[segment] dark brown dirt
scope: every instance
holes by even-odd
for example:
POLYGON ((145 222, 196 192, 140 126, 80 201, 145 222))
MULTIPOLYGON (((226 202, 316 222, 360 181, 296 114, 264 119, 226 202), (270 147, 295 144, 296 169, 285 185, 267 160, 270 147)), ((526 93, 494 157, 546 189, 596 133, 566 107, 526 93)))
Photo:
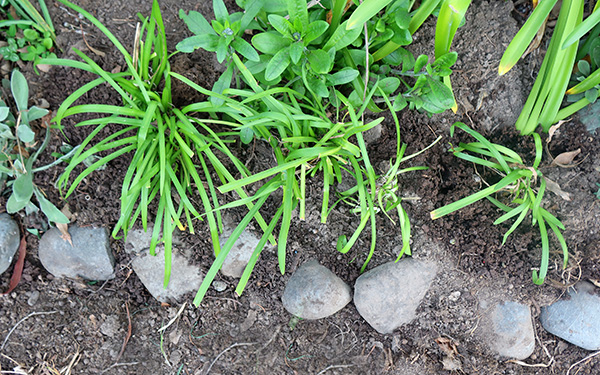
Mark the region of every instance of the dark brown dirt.
MULTIPOLYGON (((104 283, 56 279, 43 269, 37 256, 38 238, 27 233, 27 255, 22 283, 8 296, 1 297, 0 339, 15 328, 0 356, 0 371, 10 371, 18 366, 29 374, 207 374, 313 374, 449 374, 442 365, 443 353, 434 340, 443 335, 457 344, 463 374, 561 374, 589 353, 544 332, 537 320, 540 306, 553 302, 576 280, 600 280, 600 201, 593 194, 598 190, 600 158, 598 136, 587 133, 576 119, 564 125, 551 141, 541 171, 573 196, 568 202, 549 192, 543 205, 563 221, 571 255, 568 270, 562 271, 560 253, 552 254, 548 281, 540 287, 531 284, 531 269, 539 265, 539 234, 523 225, 502 247, 501 239, 508 226, 492 224, 501 213, 485 200, 447 217, 432 222, 428 212, 479 190, 484 181, 492 183, 494 176, 452 156, 448 146, 468 139, 463 132, 450 140, 448 133, 449 124, 460 119, 494 141, 511 147, 529 160, 533 160, 533 145, 512 129, 513 111, 496 124, 496 114, 511 97, 525 98, 532 79, 520 70, 498 86, 489 83, 504 46, 516 29, 509 5, 482 1, 473 4, 469 21, 492 15, 486 27, 465 25, 454 46, 460 57, 456 72, 460 114, 429 117, 406 110, 400 114, 402 137, 409 155, 426 147, 440 134, 443 140, 404 166, 425 165, 430 169, 401 175, 403 197, 419 197, 405 202, 413 227, 413 256, 438 261, 441 270, 421 305, 416 320, 389 335, 378 334, 360 316, 352 304, 331 317, 317 321, 299 321, 282 308, 280 297, 291 273, 306 260, 314 257, 352 286, 368 253, 370 238, 366 232, 347 255, 335 251, 337 238, 359 224, 347 206, 337 206, 326 225, 318 222, 322 183, 316 178, 309 187, 308 217, 305 222, 294 222, 289 239, 286 275, 279 274, 276 253, 265 250, 242 297, 233 292, 238 281, 218 275, 229 287, 221 294, 213 289, 199 308, 190 307, 191 294, 179 320, 161 335, 157 330, 175 316, 180 306, 163 306, 152 298, 132 271, 121 240, 112 241, 117 260, 117 277, 104 283), (549 364, 549 367, 528 367, 490 356, 477 331, 482 313, 478 308, 478 297, 488 292, 531 305, 537 337, 536 351, 526 362, 530 364, 549 364), (550 156, 579 148, 583 151, 572 168, 552 167, 550 156), (132 335, 121 358, 117 358, 128 330, 128 314, 131 319, 132 335), (454 302, 447 298, 454 291, 462 292, 459 300, 454 302), (489 46, 476 40, 496 37, 489 46)), ((111 231, 119 216, 120 182, 131 158, 124 156, 110 162, 105 170, 91 174, 65 202, 52 185, 64 167, 37 174, 35 181, 59 207, 68 204, 79 225, 105 226, 111 231)), ((84 23, 87 42, 107 56, 93 56, 81 38, 79 18, 52 2, 50 7, 67 57, 71 47, 76 46, 95 58, 107 70, 124 64, 104 36, 84 23)), ((151 2, 112 0, 104 3, 82 0, 77 3, 93 11, 127 46, 132 45, 136 11, 148 15, 151 2)), ((48 100, 54 110, 72 92, 94 77, 73 69, 56 68, 38 77, 29 72, 32 93, 48 100)), ((210 54, 199 52, 174 57, 173 69, 210 88, 221 69, 210 54)), ((171 47, 188 34, 177 14, 180 9, 196 9, 211 17, 211 2, 161 1, 171 47)), ((397 228, 383 216, 378 218, 378 246, 369 268, 395 259, 401 243, 397 228)), ((394 156, 396 147, 395 127, 388 117, 379 140, 370 146, 374 166, 383 166, 394 156)), ((214 259, 207 231, 200 223, 197 235, 181 234, 181 241, 194 250, 198 265, 205 273, 214 259)), ((71 120, 64 124, 64 135, 57 131, 40 163, 49 162, 63 142, 78 145, 91 129, 75 128, 71 120)), ((83 99, 89 103, 120 103, 116 93, 102 87, 83 99)), ((256 145, 249 148, 233 147, 242 160, 268 158, 266 148, 256 145)), ((431 23, 421 33, 414 49, 432 53, 431 23)), ((597 358, 577 366, 580 374, 600 374, 600 363, 597 358)), ((26 228, 46 229, 44 217, 18 217, 26 228)), ((175 89, 177 104, 202 99, 193 92, 175 89)), ((7 289, 9 272, 0 277, 0 289, 7 289)), ((244 211, 233 211, 233 218, 240 218, 244 211)), ((105 128, 104 136, 118 128, 105 128)), ((266 207, 266 216, 275 209, 266 207)))

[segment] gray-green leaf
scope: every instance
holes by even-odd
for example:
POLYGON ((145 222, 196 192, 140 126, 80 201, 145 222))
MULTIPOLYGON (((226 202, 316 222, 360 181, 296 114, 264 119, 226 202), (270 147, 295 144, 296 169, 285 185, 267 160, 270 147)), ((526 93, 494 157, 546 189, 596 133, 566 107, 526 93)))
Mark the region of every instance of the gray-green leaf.
POLYGON ((11 81, 11 90, 19 111, 23 111, 27 110, 27 107, 29 91, 27 82, 23 74, 17 70, 14 70, 12 74, 11 81))
POLYGON ((35 191, 36 197, 40 203, 40 207, 42 211, 47 217, 51 221, 55 223, 66 224, 70 222, 69 220, 58 208, 45 198, 43 194, 36 189, 35 191))
POLYGON ((30 200, 33 193, 33 188, 32 173, 26 173, 21 175, 14 181, 12 189, 13 189, 13 195, 17 201, 21 202, 30 200))
POLYGON ((35 137, 35 134, 28 125, 24 124, 21 124, 18 128, 17 133, 18 137, 21 141, 25 143, 32 143, 35 137))

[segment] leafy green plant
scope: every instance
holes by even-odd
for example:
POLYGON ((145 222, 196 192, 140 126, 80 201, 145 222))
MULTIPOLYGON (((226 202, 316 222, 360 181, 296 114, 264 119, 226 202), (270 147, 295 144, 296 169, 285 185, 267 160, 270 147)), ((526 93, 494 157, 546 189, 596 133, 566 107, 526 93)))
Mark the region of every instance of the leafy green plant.
POLYGON ((537 133, 532 133, 535 142, 536 152, 535 159, 531 167, 527 167, 520 156, 512 150, 500 145, 492 143, 480 134, 459 121, 451 127, 451 137, 456 127, 466 132, 478 141, 466 144, 460 143, 458 147, 452 147, 453 154, 462 159, 491 169, 502 177, 499 181, 476 193, 430 212, 432 219, 436 219, 461 209, 482 199, 486 198, 506 213, 498 218, 493 224, 497 225, 516 217, 515 221, 505 234, 502 243, 503 245, 509 236, 525 219, 530 212, 532 217, 532 227, 537 225, 541 236, 541 261, 539 272, 535 269, 532 274, 533 282, 539 285, 543 283, 547 273, 549 261, 549 242, 547 226, 553 231, 562 248, 563 254, 563 267, 566 267, 568 259, 568 249, 561 231, 565 229, 564 225, 554 216, 542 207, 541 203, 546 187, 546 182, 539 168, 541 162, 543 150, 541 139, 537 133), (502 203, 492 195, 507 192, 512 199, 508 205, 502 203))
MULTIPOLYGON (((595 101, 600 92, 594 87, 600 84, 600 70, 592 70, 589 63, 582 61, 587 55, 594 65, 600 59, 597 39, 600 34, 600 14, 597 3, 592 13, 582 22, 584 0, 568 0, 562 2, 558 19, 547 51, 533 87, 522 111, 516 123, 516 128, 523 134, 531 134, 539 124, 546 133, 551 125, 570 116, 587 105, 595 101), (580 71, 588 78, 567 91, 573 68, 576 65, 581 67, 580 71), (561 105, 565 94, 570 95, 585 93, 577 102, 561 109, 561 105), (583 39, 587 33, 587 38, 583 39)), ((499 75, 506 74, 523 54, 552 10, 558 0, 548 0, 539 3, 529 18, 507 47, 499 66, 499 75)))
POLYGON ((63 157, 48 165, 34 168, 34 164, 40 154, 46 147, 49 140, 49 128, 46 128, 46 135, 42 144, 35 150, 37 145, 36 136, 30 125, 48 114, 48 110, 33 106, 28 108, 29 90, 26 79, 20 71, 14 70, 11 76, 11 80, 3 82, 4 89, 11 91, 14 104, 9 101, 6 94, 0 102, 0 192, 4 191, 4 184, 12 190, 6 204, 7 213, 15 213, 23 209, 28 213, 37 212, 40 208, 51 222, 67 224, 69 221, 44 195, 40 188, 34 184, 33 178, 34 173, 47 169, 61 162, 63 157), (34 194, 39 204, 39 209, 32 201, 34 194))
MULTIPOLYGON (((213 120, 198 120, 191 114, 172 105, 171 90, 173 73, 170 69, 164 26, 158 2, 154 0, 150 18, 143 18, 132 56, 109 30, 87 11, 66 0, 59 0, 68 7, 81 14, 102 31, 122 54, 126 64, 126 71, 118 73, 107 72, 81 51, 74 50, 83 61, 60 59, 43 59, 42 64, 61 65, 80 69, 94 73, 99 77, 73 92, 61 105, 54 120, 60 128, 65 118, 82 113, 107 115, 79 122, 76 126, 94 126, 93 130, 73 156, 57 184, 62 190, 69 186, 66 192, 67 198, 85 177, 110 161, 128 152, 135 153, 123 180, 121 195, 121 215, 113 231, 114 238, 122 230, 125 236, 139 218, 147 231, 149 205, 156 200, 158 205, 150 247, 152 256, 161 241, 165 247, 165 286, 170 278, 171 267, 172 237, 175 227, 194 233, 194 220, 207 218, 216 256, 221 252, 218 235, 222 228, 219 206, 210 166, 224 182, 234 179, 214 152, 220 152, 229 158, 243 177, 248 173, 244 166, 231 154, 226 145, 208 124, 213 120), (73 104, 89 91, 102 84, 109 84, 123 99, 123 105, 89 104, 73 104), (102 152, 106 154, 85 169, 69 184, 71 175, 77 165, 102 152), (99 139, 98 133, 111 124, 123 127, 105 138, 99 139), (204 213, 200 213, 189 198, 195 194, 199 195, 204 213)), ((217 113, 221 110, 209 102, 199 104, 205 112, 217 113)), ((253 216, 265 230, 267 225, 255 209, 253 216)), ((240 197, 248 197, 242 189, 234 189, 240 197)), ((198 87, 206 96, 219 95, 198 87)), ((253 210, 254 203, 246 201, 246 206, 253 210)), ((228 126, 228 121, 214 121, 228 126)))
POLYGON ((0 3, 0 8, 4 14, 8 19, 0 21, 0 31, 5 33, 7 45, 0 48, 0 54, 7 60, 15 62, 20 60, 25 61, 31 61, 38 60, 45 57, 56 57, 53 51, 56 36, 53 25, 44 1, 40 0, 39 5, 42 10, 43 16, 36 9, 29 0, 5 0, 0 3), (10 6, 21 19, 14 19, 11 13, 6 10, 10 6))
MULTIPOLYGON (((412 18, 410 9, 415 2, 403 1, 387 2, 377 13, 385 8, 377 17, 371 16, 361 21, 366 27, 351 27, 347 14, 349 2, 342 0, 322 1, 320 5, 310 7, 306 0, 262 2, 258 0, 238 1, 245 11, 244 16, 256 16, 256 21, 239 22, 252 32, 252 53, 247 53, 233 45, 227 52, 237 51, 245 57, 244 64, 263 88, 277 86, 286 86, 327 105, 339 106, 340 102, 335 94, 335 89, 346 94, 354 107, 359 107, 366 95, 377 83, 389 95, 396 93, 392 98, 398 111, 409 103, 412 108, 434 113, 450 108, 454 102, 451 90, 441 84, 442 77, 450 74, 450 66, 456 61, 455 57, 439 56, 440 61, 429 64, 427 56, 419 56, 416 60, 411 53, 399 46, 412 43, 410 28, 412 18), (397 47, 379 53, 379 59, 388 58, 379 63, 369 54, 392 40, 397 47), (361 78, 360 69, 366 70, 365 76, 361 78), (401 69, 393 69, 401 64, 401 69), (436 66, 445 68, 436 70, 436 66)), ((178 46, 179 51, 188 52, 194 48, 202 48, 209 51, 216 51, 218 37, 205 19, 197 13, 192 12, 188 15, 179 12, 195 35, 181 42, 178 46)), ((236 66, 229 61, 227 68, 216 84, 214 91, 228 87, 236 72, 236 66)), ((377 91, 375 97, 369 103, 369 109, 377 112, 382 111, 375 102, 384 102, 377 91)), ((214 0, 213 6, 224 20, 222 0, 214 0)), ((236 41, 245 30, 236 26, 233 30, 236 41)), ((229 18, 240 19, 239 13, 234 13, 229 18)), ((364 13, 355 11, 350 17, 364 13)))

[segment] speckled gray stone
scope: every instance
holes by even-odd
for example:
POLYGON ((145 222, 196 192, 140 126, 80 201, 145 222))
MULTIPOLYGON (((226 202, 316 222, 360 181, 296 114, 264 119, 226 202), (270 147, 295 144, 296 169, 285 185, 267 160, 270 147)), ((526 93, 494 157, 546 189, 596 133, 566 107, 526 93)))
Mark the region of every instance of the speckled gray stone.
POLYGON ((490 348, 494 353, 500 356, 519 360, 523 360, 529 357, 533 352, 535 348, 535 340, 530 309, 528 306, 516 302, 508 301, 496 304, 489 310, 489 314, 482 324, 482 333, 490 348))
POLYGON ((19 248, 20 240, 19 228, 14 220, 8 214, 4 213, 0 215, 0 274, 4 273, 10 266, 14 256, 19 248))
POLYGON ((365 273, 358 278, 355 284, 354 303, 361 316, 377 331, 384 334, 391 333, 402 325, 410 322, 415 318, 417 308, 428 289, 437 272, 437 265, 433 262, 417 260, 412 258, 407 258, 396 262, 390 262, 377 267, 365 273))
POLYGON ((167 288, 164 288, 164 275, 165 267, 164 246, 157 246, 155 256, 150 255, 149 250, 152 229, 150 227, 146 233, 141 229, 136 229, 129 232, 127 238, 124 249, 135 256, 132 261, 132 268, 137 276, 154 298, 161 302, 179 302, 185 294, 196 292, 199 288, 203 280, 203 276, 199 268, 191 264, 187 254, 174 246, 172 250, 171 269, 171 274, 167 288))
POLYGON ((92 280, 106 280, 114 277, 114 257, 110 248, 109 236, 105 228, 82 227, 70 226, 69 231, 73 245, 61 238, 61 232, 56 228, 49 229, 41 238, 39 244, 39 258, 42 264, 47 271, 58 277, 82 278, 92 280))
POLYGON ((332 315, 347 305, 351 300, 351 291, 349 286, 327 268, 321 265, 315 260, 310 260, 300 266, 291 277, 286 285, 282 298, 282 302, 285 309, 291 314, 304 319, 320 319, 332 315))
POLYGON ((586 282, 579 282, 575 287, 569 289, 569 296, 550 305, 541 308, 540 320, 544 329, 553 334, 567 341, 584 349, 592 351, 600 350, 600 300, 599 289, 590 283, 586 282))
MULTIPOLYGON (((245 268, 253 253, 260 239, 252 233, 246 230, 244 230, 232 247, 222 265, 221 271, 223 275, 236 278, 241 277, 245 268)), ((220 238, 220 245, 224 246, 226 242, 229 238, 235 227, 228 227, 228 223, 225 223, 226 228, 220 238)))

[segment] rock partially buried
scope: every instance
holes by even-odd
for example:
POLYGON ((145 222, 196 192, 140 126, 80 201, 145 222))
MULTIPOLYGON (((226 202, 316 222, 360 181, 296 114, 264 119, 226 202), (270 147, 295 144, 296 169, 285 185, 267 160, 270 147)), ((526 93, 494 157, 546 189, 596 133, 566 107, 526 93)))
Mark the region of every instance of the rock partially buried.
MULTIPOLYGON (((260 239, 258 238, 252 233, 246 230, 244 230, 231 249, 222 265, 221 272, 226 276, 237 278, 241 277, 245 268, 253 253, 260 239)), ((229 238, 234 228, 226 228, 220 239, 221 246, 223 246, 229 238)))
POLYGON ((569 298, 558 301, 549 306, 542 307, 540 317, 541 324, 547 331, 567 341, 584 349, 592 351, 600 350, 600 297, 598 293, 598 288, 587 282, 581 282, 569 290, 569 298))
MULTIPOLYGON (((520 360, 528 358, 533 352, 535 348, 535 340, 530 309, 528 306, 515 302, 510 301, 498 303, 488 310, 488 313, 483 314, 484 318, 482 322, 481 328, 483 336, 491 350, 500 356, 520 360)), ((481 303, 481 308, 485 307, 485 303, 481 303)))
POLYGON ((171 275, 167 288, 164 288, 165 259, 163 246, 157 246, 155 256, 150 255, 149 248, 152 230, 150 227, 147 233, 140 229, 132 230, 128 235, 125 247, 127 252, 135 254, 135 258, 132 261, 132 268, 141 281, 154 298, 161 302, 177 302, 186 294, 192 292, 196 292, 202 283, 203 277, 198 267, 191 265, 189 260, 184 253, 174 247, 172 251, 171 266, 171 275))
POLYGON ((56 228, 49 229, 42 237, 39 243, 39 257, 42 264, 47 271, 58 277, 82 278, 90 280, 107 280, 114 277, 114 267, 115 261, 110 246, 108 234, 106 228, 99 228, 70 226, 69 231, 73 245, 61 237, 61 232, 56 228))
POLYGON ((20 240, 19 229, 15 221, 7 214, 0 214, 0 274, 4 273, 10 266, 19 246, 20 240))
POLYGON ((304 319, 320 319, 332 315, 347 305, 351 300, 350 287, 332 272, 328 269, 320 264, 315 260, 310 260, 299 267, 297 271, 292 275, 285 288, 282 298, 283 305, 289 313, 304 319))
POLYGON ((377 267, 365 273, 358 278, 355 284, 354 303, 359 313, 374 329, 383 334, 391 333, 402 325, 408 323, 416 317, 416 310, 429 287, 437 272, 437 265, 433 262, 417 260, 412 258, 408 258, 395 262, 390 262, 377 267))

